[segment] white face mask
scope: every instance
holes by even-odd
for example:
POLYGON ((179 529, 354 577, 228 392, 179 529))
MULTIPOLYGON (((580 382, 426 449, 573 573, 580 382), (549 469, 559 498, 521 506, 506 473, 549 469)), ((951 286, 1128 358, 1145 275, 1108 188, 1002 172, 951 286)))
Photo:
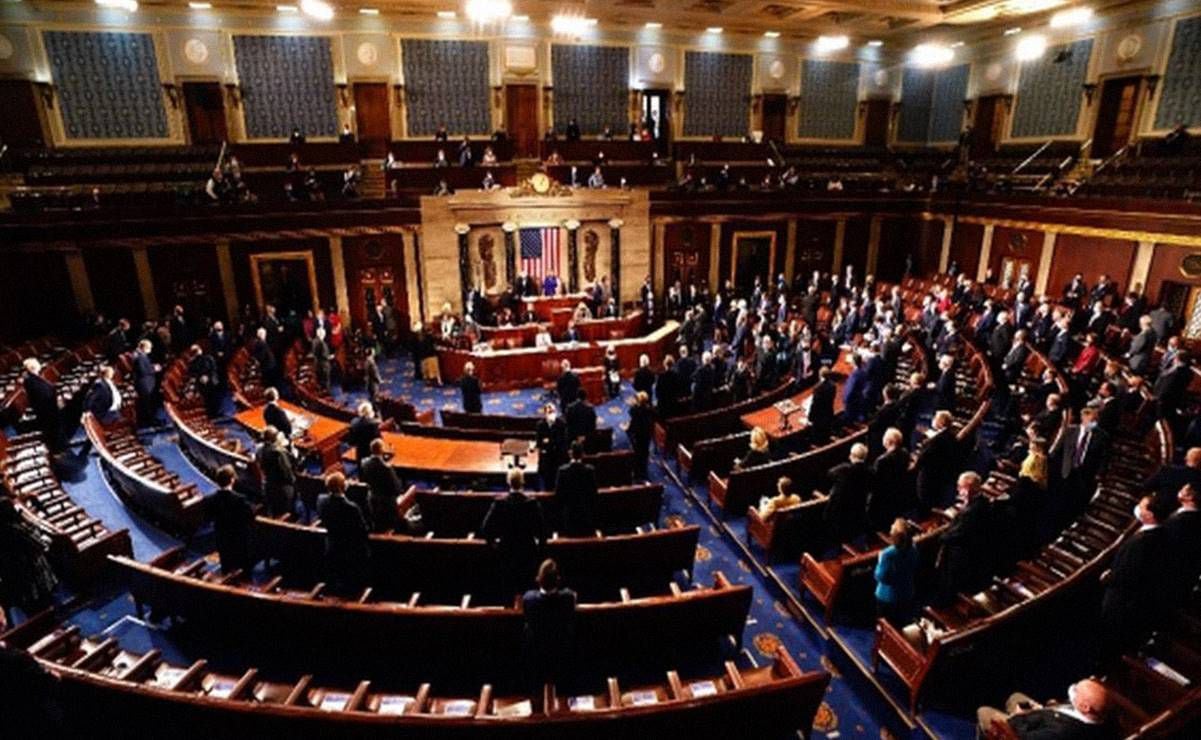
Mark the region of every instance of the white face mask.
POLYGON ((1074 707, 1076 706, 1077 688, 1076 684, 1073 684, 1068 687, 1068 695, 1069 703, 1074 707))
POLYGON ((552 412, 547 414, 547 421, 552 424, 556 421, 557 417, 556 413, 552 412))

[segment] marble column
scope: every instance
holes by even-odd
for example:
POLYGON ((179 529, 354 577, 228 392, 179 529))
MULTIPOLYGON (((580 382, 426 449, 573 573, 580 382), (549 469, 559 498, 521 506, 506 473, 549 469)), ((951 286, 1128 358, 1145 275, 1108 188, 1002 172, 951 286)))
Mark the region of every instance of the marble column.
POLYGON ((469 240, 470 226, 466 224, 457 224, 454 228, 458 238, 458 251, 461 307, 466 312, 468 302, 467 298, 472 286, 472 273, 470 259, 470 244, 469 240))
POLYGON ((82 315, 93 313, 95 309, 94 298, 82 253, 78 248, 72 248, 64 252, 64 258, 78 312, 82 315))
POLYGON ((580 289, 579 280, 578 230, 581 222, 575 220, 565 221, 563 225, 567 232, 567 245, 568 293, 578 293, 580 289))
POLYGON ((517 274, 517 254, 516 239, 517 225, 512 222, 505 222, 501 227, 504 234, 505 256, 505 269, 507 282, 510 288, 515 285, 517 274))
POLYGON ((150 320, 157 320, 160 316, 147 249, 146 247, 135 247, 132 251, 137 279, 142 300, 145 317, 150 320))
POLYGON ((611 242, 610 257, 610 278, 612 298, 620 310, 622 303, 620 292, 621 281, 620 254, 621 235, 620 230, 624 223, 621 219, 616 219, 609 220, 611 242))

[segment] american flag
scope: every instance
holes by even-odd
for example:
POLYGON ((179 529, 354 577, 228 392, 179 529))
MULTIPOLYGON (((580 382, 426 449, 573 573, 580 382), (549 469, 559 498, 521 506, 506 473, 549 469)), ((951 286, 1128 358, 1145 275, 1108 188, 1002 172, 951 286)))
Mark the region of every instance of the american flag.
POLYGON ((520 229, 519 237, 520 241, 521 269, 529 276, 540 279, 549 274, 560 275, 560 262, 559 253, 560 239, 558 227, 546 227, 542 228, 526 228, 520 229))

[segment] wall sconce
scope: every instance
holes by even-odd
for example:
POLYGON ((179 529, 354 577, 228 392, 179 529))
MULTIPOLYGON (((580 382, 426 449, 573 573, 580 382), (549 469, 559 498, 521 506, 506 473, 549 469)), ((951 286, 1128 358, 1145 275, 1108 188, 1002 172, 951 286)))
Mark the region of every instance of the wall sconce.
POLYGON ((1096 83, 1082 83, 1082 89, 1086 98, 1087 103, 1091 105, 1097 88, 1096 83))
MULTIPOLYGON (((788 99, 788 111, 789 115, 793 115, 797 113, 801 99, 800 96, 790 96, 788 99)), ((864 107, 863 103, 860 103, 860 109, 864 107)))
POLYGON ((180 105, 180 89, 176 86, 174 82, 168 81, 162 83, 162 87, 170 102, 173 108, 178 109, 180 105))
POLYGON ((752 114, 759 114, 762 107, 763 94, 757 94, 752 96, 751 101, 752 114))
POLYGON ((338 97, 341 107, 348 107, 350 104, 350 93, 349 84, 344 81, 342 82, 336 82, 335 85, 338 93, 338 97))
POLYGON ((39 92, 44 106, 48 109, 54 108, 55 89, 54 85, 50 82, 34 82, 39 92))
POLYGON ((404 85, 398 83, 393 85, 395 105, 401 107, 404 103, 404 85))
POLYGON ((1147 83, 1148 99, 1152 98, 1161 79, 1161 75, 1154 74, 1152 75, 1147 75, 1145 79, 1147 83))

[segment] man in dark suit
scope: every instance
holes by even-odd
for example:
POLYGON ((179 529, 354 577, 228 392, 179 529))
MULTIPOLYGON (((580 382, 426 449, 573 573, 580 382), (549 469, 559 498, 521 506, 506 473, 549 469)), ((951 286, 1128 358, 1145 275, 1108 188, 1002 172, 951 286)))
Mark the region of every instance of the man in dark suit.
POLYGON ((121 394, 114 381, 115 372, 112 366, 106 365, 100 369, 99 378, 93 383, 85 397, 83 408, 103 423, 109 423, 118 417, 122 404, 121 394))
POLYGON ((884 452, 878 456, 872 464, 872 483, 866 506, 868 523, 871 531, 888 531, 894 520, 913 507, 912 479, 910 474, 911 454, 905 446, 902 432, 894 427, 887 430, 883 436, 884 452))
POLYGON ((1059 453, 1059 476, 1063 483, 1063 502, 1068 508, 1060 513, 1063 519, 1069 518, 1082 509, 1095 491, 1097 477, 1104 464, 1109 447, 1109 437, 1097 424, 1097 409, 1085 406, 1080 412, 1080 422, 1075 425, 1069 425, 1051 451, 1052 455, 1059 453))
POLYGON ((883 404, 869 422, 867 442, 870 454, 878 455, 884 450, 884 436, 888 429, 895 427, 899 428, 904 409, 904 400, 902 400, 902 388, 893 382, 883 387, 883 404))
POLYGON ((560 574, 556 561, 547 559, 540 565, 536 578, 537 588, 525 592, 522 598, 522 612, 525 620, 524 643, 529 685, 534 688, 541 688, 548 682, 557 682, 565 678, 566 669, 571 665, 575 634, 574 623, 577 597, 574 591, 562 587, 560 574))
POLYGON ((257 363, 263 384, 269 387, 279 387, 282 379, 275 352, 268 340, 269 336, 267 329, 260 328, 256 330, 256 337, 251 346, 250 352, 251 356, 257 363))
POLYGON ((867 408, 866 389, 868 382, 868 377, 861 355, 856 352, 851 352, 849 358, 852 368, 845 382, 842 390, 843 402, 843 414, 847 422, 852 424, 857 423, 866 415, 867 408))
POLYGON ((254 520, 254 512, 250 503, 239 493, 232 489, 237 475, 232 466, 225 465, 217 469, 214 478, 218 486, 216 491, 206 502, 206 507, 214 526, 214 534, 222 572, 229 573, 238 570, 248 572, 253 566, 255 561, 252 553, 251 538, 254 520))
POLYGON ((1010 319, 1010 312, 1002 310, 997 313, 995 326, 989 336, 989 353, 994 362, 1001 362, 1012 347, 1015 331, 1010 319))
POLYGON ((835 419, 834 406, 837 388, 831 377, 831 370, 827 367, 823 367, 818 371, 819 380, 812 393, 807 419, 811 437, 814 442, 821 442, 829 439, 835 419))
POLYGON ((654 388, 654 392, 656 403, 656 410, 660 418, 670 418, 679 412, 680 400, 684 393, 679 374, 674 371, 675 360, 669 355, 664 358, 662 371, 657 377, 654 388))
POLYGON ((386 447, 383 439, 375 439, 370 444, 370 455, 360 464, 359 479, 369 487, 368 504, 374 531, 379 532, 400 531, 401 523, 397 508, 398 499, 404 494, 403 485, 396 471, 385 459, 386 447))
POLYGON ((644 354, 639 356, 639 366, 633 377, 632 384, 635 392, 646 392, 648 396, 653 395, 655 383, 655 375, 653 371, 650 367, 650 359, 648 355, 644 354))
POLYGON ((144 339, 139 342, 136 350, 133 355, 133 381, 137 403, 137 424, 139 428, 153 426, 156 420, 156 413, 155 394, 157 387, 157 379, 156 374, 159 368, 151 361, 150 354, 152 346, 150 341, 144 339))
POLYGON ((46 444, 51 451, 57 452, 67 443, 62 430, 61 406, 54 383, 41 376, 42 368, 40 361, 35 358, 26 358, 23 363, 24 370, 22 382, 29 408, 33 411, 37 427, 42 434, 46 444))
POLYGON ((292 459, 288 450, 286 437, 273 425, 268 425, 263 431, 260 445, 254 456, 263 480, 263 498, 269 514, 273 516, 279 516, 293 512, 295 503, 295 472, 292 459))
POLYGON ((582 440, 586 443, 597 427, 597 415, 594 408, 588 401, 587 392, 581 388, 577 393, 577 399, 567 407, 566 416, 567 431, 569 439, 573 441, 582 440))
POLYGON ((1201 514, 1198 510, 1198 488, 1186 483, 1177 493, 1178 508, 1168 517, 1163 525, 1171 546, 1172 592, 1170 606, 1181 606, 1192 587, 1196 585, 1198 575, 1201 570, 1201 514))
POLYGON ((380 421, 376 416, 373 408, 369 402, 361 402, 357 408, 357 417, 351 421, 345 437, 345 442, 355 450, 357 460, 361 463, 370 456, 372 442, 381 438, 380 421))
POLYGON ((1165 306, 1161 304, 1151 311, 1148 315, 1151 322, 1151 327, 1155 334, 1157 342, 1165 342, 1173 333, 1176 318, 1165 306))
POLYGON ((557 381, 556 386, 560 407, 565 411, 578 397, 582 385, 578 375, 573 370, 569 360, 564 359, 561 363, 561 374, 557 381))
POLYGON ((1170 576, 1171 541, 1168 532, 1161 526, 1168 518, 1168 511, 1152 496, 1144 496, 1135 509, 1139 529, 1118 548, 1109 570, 1101 575, 1101 581, 1105 588, 1100 615, 1100 639, 1103 659, 1112 659, 1140 643, 1146 632, 1157 624, 1167 604, 1167 590, 1170 576))
POLYGON ((926 511, 943 506, 946 492, 953 478, 960 469, 960 451, 951 423, 952 417, 949 411, 939 410, 934 415, 930 434, 919 448, 913 466, 916 476, 916 489, 920 507, 926 511))
POLYGON ((264 392, 264 397, 266 404, 263 411, 264 423, 273 427, 284 435, 286 439, 290 441, 293 435, 293 428, 289 415, 279 404, 279 392, 273 387, 268 387, 264 392))
POLYGON ((474 363, 468 361, 464 366, 464 373, 459 383, 461 394, 463 411, 469 413, 482 413, 482 391, 480 383, 476 377, 474 363))
POLYGON ((549 403, 545 406, 543 418, 539 420, 535 430, 536 445, 539 453, 538 470, 541 485, 544 490, 552 490, 555 486, 558 468, 567 454, 568 444, 568 435, 566 421, 558 414, 555 405, 549 403))
POLYGON ((1183 465, 1171 464, 1163 465, 1149 478, 1143 484, 1143 489, 1154 492, 1159 503, 1168 511, 1174 510, 1178 502, 1178 492, 1185 486, 1191 486, 1194 491, 1201 491, 1201 448, 1194 447, 1186 451, 1183 465))
POLYGON ((859 442, 851 448, 848 462, 837 465, 828 472, 830 483, 829 496, 823 512, 823 521, 835 544, 849 542, 864 533, 868 493, 871 487, 871 470, 866 461, 868 452, 867 446, 859 442))
POLYGON ((125 319, 120 319, 109 334, 106 340, 106 354, 109 361, 114 363, 122 355, 126 353, 130 350, 130 342, 129 337, 130 323, 125 319))
POLYGON ((1122 407, 1117 395, 1117 389, 1112 382, 1106 381, 1099 386, 1097 397, 1089 403, 1098 410, 1098 427, 1112 437, 1117 433, 1121 421, 1122 407))
POLYGON ((981 477, 972 470, 959 475, 957 487, 959 510, 940 538, 940 550, 936 565, 939 575, 940 595, 944 603, 949 603, 957 593, 978 587, 982 579, 989 571, 989 503, 986 497, 980 494, 981 477))
POLYGON ((330 389, 332 366, 332 360, 330 348, 326 341, 326 333, 325 329, 317 328, 310 346, 310 353, 313 359, 315 379, 319 386, 326 391, 330 389))
POLYGON ((1020 379, 1029 355, 1029 348, 1026 342, 1027 334, 1026 329, 1020 329, 1015 332, 1011 343, 1001 362, 1001 372, 1007 385, 1015 385, 1020 379))
POLYGON ((594 467, 583 462, 583 445, 577 441, 571 445, 571 461, 558 470, 554 496, 554 504, 563 533, 572 536, 590 536, 595 532, 596 526, 595 515, 598 491, 594 467))
POLYGON ((333 591, 348 596, 357 596, 366 584, 370 554, 368 525, 361 509, 345 496, 346 480, 342 473, 333 473, 325 477, 326 493, 321 495, 317 502, 317 513, 326 532, 325 551, 325 564, 333 591))
POLYGON ((572 117, 567 126, 565 132, 567 141, 577 141, 580 139, 581 133, 578 123, 574 117, 572 117))
POLYGON ((1015 693, 1008 698, 1004 711, 986 706, 977 709, 978 737, 997 736, 999 724, 1004 726, 1008 736, 1045 740, 1099 740, 1116 735, 1108 725, 1109 701, 1107 690, 1102 683, 1092 679, 1085 679, 1068 687, 1068 703, 1064 704, 1053 702, 1045 706, 1020 693, 1015 693))
POLYGON ((1128 364, 1132 373, 1139 375, 1145 375, 1150 367, 1150 358, 1158 340, 1158 336, 1152 327, 1152 320, 1150 316, 1144 316, 1139 319, 1140 332, 1133 337, 1125 355, 1128 364))
POLYGON ((1070 330, 1070 320, 1066 317, 1062 317, 1053 330, 1049 348, 1047 352, 1047 358, 1054 365, 1062 367, 1073 358, 1076 350, 1076 345, 1070 330))
POLYGON ((511 468, 507 475, 509 494, 493 502, 481 526, 481 533, 498 556, 501 581, 498 591, 506 598, 524 590, 532 577, 539 561, 539 555, 546 541, 546 526, 541 506, 537 500, 527 497, 524 493, 524 472, 519 468, 511 468))
POLYGON ((220 320, 213 323, 207 339, 207 351, 213 358, 217 366, 218 374, 217 380, 219 385, 223 387, 226 383, 226 373, 231 353, 231 343, 229 337, 224 330, 224 325, 220 320))
POLYGON ((707 351, 702 354, 701 363, 693 375, 692 386, 692 402, 694 412, 709 410, 712 404, 712 398, 717 382, 717 375, 712 354, 707 351))
POLYGON ((1152 388, 1152 393, 1157 403, 1159 417, 1169 422, 1176 430, 1179 414, 1184 404, 1187 391, 1194 375, 1187 350, 1179 349, 1168 368, 1158 376, 1152 388))
POLYGON ((941 410, 955 411, 957 404, 957 393, 955 359, 952 355, 942 355, 938 361, 939 376, 934 385, 936 403, 935 408, 941 410))

